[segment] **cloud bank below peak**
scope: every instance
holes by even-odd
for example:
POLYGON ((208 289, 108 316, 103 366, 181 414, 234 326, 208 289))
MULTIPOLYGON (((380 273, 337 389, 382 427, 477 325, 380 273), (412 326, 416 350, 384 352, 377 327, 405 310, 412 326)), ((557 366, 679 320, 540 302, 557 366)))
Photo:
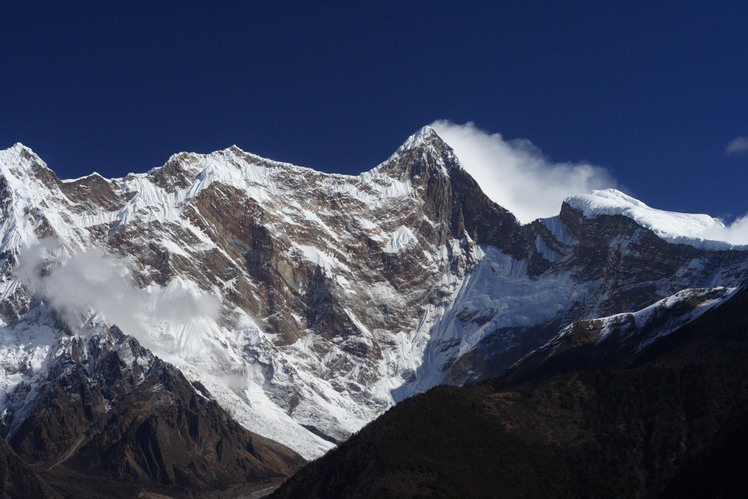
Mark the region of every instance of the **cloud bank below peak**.
POLYGON ((45 301, 58 313, 60 318, 72 331, 81 332, 86 321, 95 314, 99 315, 109 324, 119 326, 125 333, 135 337, 147 348, 158 348, 151 334, 152 330, 164 334, 168 325, 185 326, 192 322, 207 318, 216 321, 220 311, 220 302, 214 296, 200 292, 188 286, 184 288, 178 280, 173 280, 165 287, 152 286, 146 289, 137 288, 132 281, 126 259, 106 253, 102 248, 93 248, 71 256, 55 240, 46 239, 21 249, 17 274, 32 294, 36 294, 45 301))
POLYGON ((452 148, 466 171, 472 175, 490 199, 514 214, 521 223, 528 223, 538 218, 545 218, 558 215, 563 200, 573 195, 585 193, 597 189, 615 188, 618 184, 606 169, 586 163, 553 163, 535 146, 528 140, 506 140, 498 133, 491 134, 479 129, 471 122, 462 125, 443 120, 438 120, 430 125, 452 148))

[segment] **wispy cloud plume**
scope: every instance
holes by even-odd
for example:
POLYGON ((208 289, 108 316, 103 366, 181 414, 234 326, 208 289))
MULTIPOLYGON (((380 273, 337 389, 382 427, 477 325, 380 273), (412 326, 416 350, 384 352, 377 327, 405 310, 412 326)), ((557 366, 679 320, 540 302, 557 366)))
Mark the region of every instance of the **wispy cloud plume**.
POLYGON ((726 147, 725 153, 728 155, 733 155, 744 154, 748 153, 748 137, 737 137, 728 143, 726 147))
POLYGON ((571 195, 589 192, 590 190, 616 187, 617 182, 606 169, 586 163, 554 163, 544 156, 541 151, 528 140, 506 140, 498 133, 490 134, 479 129, 471 122, 461 125, 440 119, 431 125, 454 150, 462 165, 476 180, 484 191, 492 200, 510 211, 524 224, 539 218, 551 217, 558 214, 563 200, 571 195))

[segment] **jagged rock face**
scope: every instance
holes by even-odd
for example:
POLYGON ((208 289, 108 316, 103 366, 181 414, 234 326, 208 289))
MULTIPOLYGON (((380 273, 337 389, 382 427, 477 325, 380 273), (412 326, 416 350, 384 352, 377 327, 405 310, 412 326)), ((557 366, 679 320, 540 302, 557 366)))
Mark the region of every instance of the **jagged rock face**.
MULTIPOLYGON (((523 226, 508 212, 488 199, 435 132, 428 127, 409 139, 388 161, 357 177, 330 175, 253 156, 234 147, 207 155, 180 153, 149 173, 109 180, 95 174, 75 181, 60 181, 30 150, 19 145, 3 153, 0 182, 2 265, 0 313, 10 337, 22 341, 34 298, 54 304, 54 299, 20 279, 25 248, 44 238, 56 240, 71 257, 99 247, 126 260, 134 286, 148 296, 120 326, 194 382, 198 381, 244 426, 292 447, 308 458, 317 457, 398 401, 440 383, 462 384, 500 373, 573 322, 639 310, 684 289, 736 285, 745 277, 745 252, 709 251, 667 242, 623 215, 591 218, 565 204, 559 216, 523 226), (217 310, 202 312, 198 308, 204 295, 214 296, 217 310)), ((55 354, 33 341, 8 357, 3 394, 30 377, 19 366, 34 366, 28 373, 46 369, 43 359, 55 354)), ((97 305, 88 303, 77 322, 63 321, 50 335, 75 334, 97 305)), ((65 260, 40 262, 36 280, 53 275, 65 260)), ((26 401, 10 399, 2 406, 17 411, 26 401)))
POLYGON ((201 491, 222 489, 234 484, 257 483, 288 476, 303 463, 303 459, 288 449, 244 429, 229 417, 214 400, 198 393, 181 373, 143 349, 134 338, 125 335, 114 327, 105 332, 93 333, 89 338, 73 337, 66 341, 63 351, 49 368, 46 377, 32 386, 20 386, 11 394, 11 398, 27 398, 25 419, 17 421, 12 413, 6 418, 5 438, 26 462, 49 474, 65 474, 72 470, 89 477, 104 476, 129 483, 201 491))
POLYGON ((625 312, 641 309, 657 300, 681 290, 685 281, 691 287, 702 287, 713 286, 725 281, 741 282, 740 274, 745 275, 745 253, 741 251, 706 251, 684 244, 671 244, 658 237, 650 230, 637 225, 633 220, 623 216, 605 216, 589 219, 567 205, 563 205, 559 218, 569 235, 578 242, 571 251, 567 262, 562 265, 573 270, 574 278, 579 281, 590 281, 596 278, 603 282, 590 306, 590 314, 600 316, 614 311, 625 312))

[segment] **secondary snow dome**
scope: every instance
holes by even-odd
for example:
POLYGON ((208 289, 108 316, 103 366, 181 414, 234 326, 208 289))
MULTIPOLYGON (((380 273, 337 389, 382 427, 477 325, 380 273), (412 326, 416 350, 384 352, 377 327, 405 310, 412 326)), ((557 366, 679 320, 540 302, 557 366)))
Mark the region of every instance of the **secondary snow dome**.
POLYGON ((621 215, 631 218, 639 224, 651 230, 660 237, 671 242, 686 244, 706 249, 729 249, 735 246, 748 244, 748 231, 741 231, 742 218, 728 228, 721 220, 705 214, 688 214, 672 212, 652 208, 640 201, 615 189, 594 190, 586 194, 580 194, 569 197, 564 202, 571 207, 581 211, 587 218, 594 218, 603 215, 621 215))

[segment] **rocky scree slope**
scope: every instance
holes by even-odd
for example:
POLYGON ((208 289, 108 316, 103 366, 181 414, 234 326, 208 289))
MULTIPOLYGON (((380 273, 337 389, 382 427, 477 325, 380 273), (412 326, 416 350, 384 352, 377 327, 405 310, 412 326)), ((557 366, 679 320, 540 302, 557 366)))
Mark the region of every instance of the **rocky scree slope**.
POLYGON ((441 383, 464 384, 498 374, 575 322, 637 311, 689 289, 737 286, 746 277, 745 253, 736 249, 707 249, 669 242, 625 215, 587 213, 572 200, 563 205, 559 216, 520 226, 514 216, 488 199, 440 137, 428 126, 409 139, 392 157, 372 170, 355 177, 323 173, 254 156, 235 147, 207 155, 180 153, 150 172, 109 180, 95 174, 77 180, 61 181, 31 150, 19 144, 0 153, 1 312, 4 336, 0 385, 8 421, 19 421, 29 413, 26 399, 10 396, 19 385, 43 378, 59 353, 56 342, 70 334, 79 335, 91 318, 117 326, 204 388, 238 423, 312 458, 335 446, 396 402, 441 383), (121 291, 124 317, 92 298, 75 306, 56 291, 55 284, 72 282, 71 276, 95 283, 96 297, 108 290, 84 270, 94 268, 128 280, 130 288, 121 291), (54 309, 58 322, 38 331, 29 326, 38 310, 35 300, 54 309), (119 255, 116 264, 101 255, 119 255))

